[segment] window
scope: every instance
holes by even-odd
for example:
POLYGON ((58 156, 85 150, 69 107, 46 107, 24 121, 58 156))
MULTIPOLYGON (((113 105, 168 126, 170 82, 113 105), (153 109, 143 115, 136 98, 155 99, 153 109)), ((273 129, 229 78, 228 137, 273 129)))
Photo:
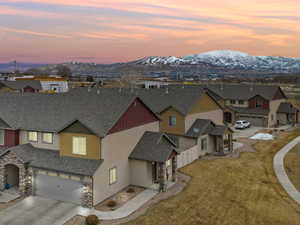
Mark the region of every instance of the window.
POLYGON ((235 104, 235 100, 230 100, 230 104, 235 104))
POLYGON ((256 105, 255 103, 256 108, 259 108, 263 106, 261 105, 263 105, 261 100, 256 100, 256 105))
POLYGON ((170 116, 169 119, 169 126, 176 126, 176 117, 174 116, 170 116))
POLYGON ((271 114, 271 119, 273 122, 274 118, 274 114, 271 114))
POLYGON ((110 185, 115 183, 117 180, 117 168, 115 167, 110 169, 109 170, 109 183, 110 185))
POLYGON ((37 142, 38 140, 38 133, 34 131, 29 131, 28 134, 28 141, 33 142, 37 142))
POLYGON ((72 153, 75 154, 82 155, 86 155, 87 151, 86 153, 86 137, 73 137, 72 144, 72 153))
POLYGON ((205 138, 206 139, 202 139, 201 142, 201 150, 207 150, 207 139, 205 138))
POLYGON ((171 165, 172 160, 170 159, 171 160, 167 160, 166 163, 166 167, 170 167, 171 165))
POLYGON ((42 136, 42 141, 45 143, 52 144, 53 142, 53 134, 51 133, 43 133, 42 136))
POLYGON ((4 145, 5 144, 4 141, 5 143, 4 139, 5 140, 4 136, 5 138, 5 131, 4 130, 0 130, 0 145, 4 145))
POLYGON ((241 106, 242 104, 243 106, 244 102, 243 100, 239 100, 238 102, 241 106))

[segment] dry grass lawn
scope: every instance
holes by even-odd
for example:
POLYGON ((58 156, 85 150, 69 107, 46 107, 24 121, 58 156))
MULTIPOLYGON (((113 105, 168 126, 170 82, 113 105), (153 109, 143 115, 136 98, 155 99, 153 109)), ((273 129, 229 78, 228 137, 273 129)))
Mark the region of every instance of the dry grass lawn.
POLYGON ((126 224, 129 225, 195 225, 296 225, 300 224, 300 206, 290 199, 278 182, 273 171, 272 162, 274 154, 282 147, 291 140, 300 135, 300 130, 294 132, 284 133, 279 136, 277 140, 273 141, 258 142, 255 146, 258 152, 252 153, 242 153, 241 157, 236 159, 222 159, 202 161, 198 161, 181 170, 192 177, 190 184, 181 193, 169 199, 160 202, 149 208, 146 214, 126 224))
POLYGON ((298 190, 300 191, 300 144, 299 144, 287 154, 284 160, 285 164, 286 171, 290 179, 297 189, 298 190))

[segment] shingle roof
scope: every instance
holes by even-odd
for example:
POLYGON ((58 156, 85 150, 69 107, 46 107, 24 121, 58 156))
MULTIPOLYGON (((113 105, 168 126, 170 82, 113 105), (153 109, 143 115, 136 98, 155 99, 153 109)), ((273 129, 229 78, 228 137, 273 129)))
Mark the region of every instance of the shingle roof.
POLYGON ((36 80, 18 80, 16 81, 1 81, 0 83, 1 83, 6 86, 12 89, 17 90, 21 90, 26 87, 31 87, 38 90, 41 90, 42 88, 40 81, 36 80))
POLYGON ((201 88, 206 88, 210 90, 216 94, 224 99, 232 99, 243 100, 247 100, 257 95, 259 95, 268 100, 272 100, 280 87, 278 86, 259 85, 235 84, 209 84, 205 85, 200 85, 201 88))
POLYGON ((190 137, 197 138, 200 136, 209 134, 210 135, 220 136, 225 134, 226 130, 231 129, 226 126, 214 124, 211 120, 203 119, 197 119, 193 124, 189 130, 187 131, 186 136, 190 137))
POLYGON ((185 88, 177 86, 170 86, 165 88, 145 89, 122 89, 122 92, 133 93, 142 99, 144 103, 150 107, 154 112, 159 113, 170 107, 174 108, 179 112, 184 115, 188 114, 194 104, 205 92, 204 90, 198 87, 196 88, 185 88))
POLYGON ((152 132, 146 131, 135 147, 131 153, 129 157, 129 159, 141 160, 145 161, 154 162, 164 162, 168 160, 171 155, 174 151, 177 152, 176 145, 172 141, 166 134, 158 132, 152 132))
POLYGON ((133 94, 120 93, 110 89, 101 89, 101 93, 97 94, 97 90, 93 89, 89 92, 85 89, 80 89, 67 93, 50 94, 30 93, 26 93, 22 94, 18 93, 6 93, 0 94, 0 104, 5 107, 0 107, 0 117, 14 129, 34 130, 39 131, 58 132, 64 125, 69 124, 73 121, 78 120, 93 131, 98 136, 104 137, 136 98, 133 94))
POLYGON ((92 176, 103 162, 103 160, 94 160, 60 156, 58 151, 52 150, 42 149, 33 147, 30 143, 9 148, 3 151, 0 157, 8 152, 13 152, 25 162, 23 163, 28 163, 32 167, 50 170, 67 173, 81 175, 92 176))
POLYGON ((290 103, 286 102, 285 102, 280 104, 278 109, 277 112, 280 113, 290 113, 294 114, 300 111, 290 103))

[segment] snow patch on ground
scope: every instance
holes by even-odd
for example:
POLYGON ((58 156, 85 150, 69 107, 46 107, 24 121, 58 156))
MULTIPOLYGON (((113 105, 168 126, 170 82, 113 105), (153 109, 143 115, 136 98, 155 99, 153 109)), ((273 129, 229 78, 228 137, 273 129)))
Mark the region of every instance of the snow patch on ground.
POLYGON ((256 140, 273 140, 273 135, 266 133, 258 133, 253 136, 249 138, 251 139, 256 140))

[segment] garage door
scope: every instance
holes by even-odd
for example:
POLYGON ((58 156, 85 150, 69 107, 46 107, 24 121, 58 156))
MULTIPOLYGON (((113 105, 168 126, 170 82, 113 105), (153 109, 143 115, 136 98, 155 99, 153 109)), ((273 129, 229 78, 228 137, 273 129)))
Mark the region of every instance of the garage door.
POLYGON ((73 180, 69 179, 65 179, 60 177, 55 176, 51 176, 42 174, 38 174, 36 177, 35 184, 35 193, 36 195, 56 200, 75 203, 76 204, 81 204, 81 200, 80 200, 83 187, 83 185, 78 181, 73 180))
POLYGON ((265 118, 259 117, 253 117, 245 116, 241 116, 240 115, 239 120, 246 120, 250 122, 252 126, 257 126, 261 127, 265 126, 265 122, 264 124, 265 118))

